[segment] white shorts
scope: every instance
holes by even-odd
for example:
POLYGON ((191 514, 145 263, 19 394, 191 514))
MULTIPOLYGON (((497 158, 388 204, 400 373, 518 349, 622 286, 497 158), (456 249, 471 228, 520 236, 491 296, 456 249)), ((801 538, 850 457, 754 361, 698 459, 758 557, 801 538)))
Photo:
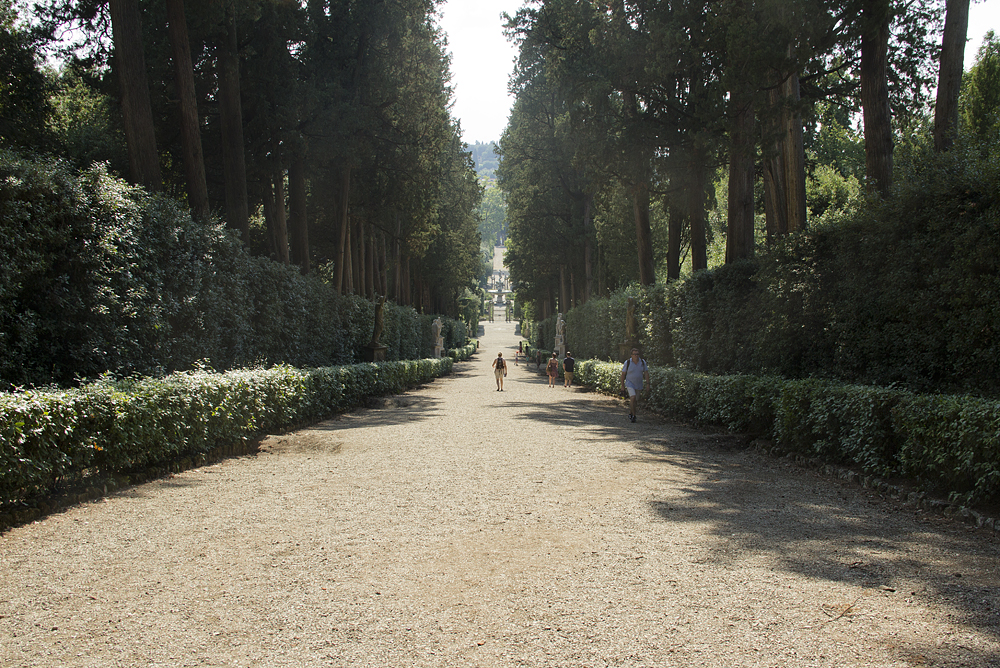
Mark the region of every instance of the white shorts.
POLYGON ((625 387, 630 397, 634 397, 638 393, 641 388, 637 389, 630 383, 626 380, 625 387))

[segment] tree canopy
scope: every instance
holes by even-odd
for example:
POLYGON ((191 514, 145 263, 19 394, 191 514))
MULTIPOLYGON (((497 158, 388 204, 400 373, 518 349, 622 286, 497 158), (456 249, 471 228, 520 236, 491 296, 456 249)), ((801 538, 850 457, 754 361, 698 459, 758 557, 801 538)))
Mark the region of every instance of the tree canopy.
POLYGON ((479 269, 478 209, 481 191, 456 121, 450 117, 451 94, 448 46, 436 23, 437 0, 310 0, 300 3, 272 0, 207 3, 142 0, 45 0, 19 22, 11 0, 0 3, 0 65, 21 84, 0 90, 0 126, 4 146, 64 155, 83 168, 99 160, 139 183, 187 201, 195 216, 219 215, 240 233, 251 252, 298 265, 304 273, 320 269, 343 293, 387 294, 401 303, 456 314, 461 290, 477 281, 479 269), (62 49, 63 65, 49 76, 39 66, 46 50, 62 49), (71 29, 78 39, 69 49, 55 38, 71 29), (148 105, 135 95, 148 86, 148 105), (38 30, 20 27, 31 17, 38 30))

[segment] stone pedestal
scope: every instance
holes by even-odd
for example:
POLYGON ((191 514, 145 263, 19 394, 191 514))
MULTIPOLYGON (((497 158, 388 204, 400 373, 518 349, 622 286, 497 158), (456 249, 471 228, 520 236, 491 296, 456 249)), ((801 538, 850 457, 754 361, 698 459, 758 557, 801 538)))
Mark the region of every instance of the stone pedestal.
POLYGON ((557 335, 554 342, 554 352, 558 352, 558 357, 561 359, 565 357, 566 350, 566 346, 564 341, 564 337, 557 335))
POLYGON ((379 344, 369 344, 364 349, 364 357, 366 362, 380 362, 385 361, 386 357, 387 347, 379 344))
POLYGON ((442 336, 436 339, 434 346, 434 353, 433 351, 434 358, 441 359, 444 346, 444 340, 442 336))

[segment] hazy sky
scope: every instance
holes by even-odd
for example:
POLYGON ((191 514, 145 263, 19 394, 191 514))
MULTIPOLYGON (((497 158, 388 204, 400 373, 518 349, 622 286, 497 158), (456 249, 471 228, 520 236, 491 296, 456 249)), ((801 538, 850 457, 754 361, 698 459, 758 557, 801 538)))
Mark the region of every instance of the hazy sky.
POLYGON ((460 120, 464 139, 467 143, 497 141, 506 125, 513 98, 507 92, 507 85, 517 53, 515 48, 504 38, 501 12, 507 12, 512 15, 523 5, 522 0, 448 0, 442 8, 441 28, 447 33, 448 48, 452 55, 453 84, 455 91, 454 117, 460 120))
MULTIPOLYGON (((504 38, 501 15, 505 11, 512 15, 523 5, 522 0, 448 0, 441 10, 443 15, 439 24, 447 34, 449 50, 452 54, 453 85, 455 89, 454 117, 460 120, 464 139, 467 143, 497 141, 506 125, 513 99, 506 91, 517 50, 504 38)), ((970 9, 969 38, 965 58, 967 69, 973 62, 986 32, 991 29, 1000 34, 1000 0, 974 0, 970 9)))

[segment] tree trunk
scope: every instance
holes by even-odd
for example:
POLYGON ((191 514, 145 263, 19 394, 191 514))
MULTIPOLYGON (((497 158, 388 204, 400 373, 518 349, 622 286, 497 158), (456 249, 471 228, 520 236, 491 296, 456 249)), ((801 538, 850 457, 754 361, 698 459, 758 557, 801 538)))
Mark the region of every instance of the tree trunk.
POLYGON ((584 256, 585 282, 583 300, 583 304, 590 300, 592 296, 593 276, 592 260, 591 258, 592 252, 590 234, 593 199, 592 193, 585 195, 583 223, 584 229, 584 256))
POLYGON ((353 261, 351 249, 352 243, 352 232, 349 220, 346 225, 345 249, 343 254, 345 266, 344 269, 344 290, 343 294, 354 294, 353 269, 353 261))
POLYGON ((957 134, 958 122, 958 101, 964 67, 964 56, 968 27, 970 0, 947 0, 946 16, 942 42, 934 124, 934 137, 935 151, 947 151, 952 145, 957 134))
POLYGON ((376 239, 370 232, 365 245, 366 251, 366 259, 365 263, 366 271, 366 292, 369 299, 373 299, 377 289, 376 285, 375 250, 376 239))
POLYGON ((806 229, 805 159, 802 122, 798 107, 800 96, 799 78, 797 73, 792 73, 781 86, 785 103, 782 118, 784 128, 783 153, 787 231, 792 233, 806 229))
POLYGON ((158 157, 142 41, 140 13, 137 0, 111 0, 109 4, 112 23, 114 50, 114 68, 117 72, 121 93, 121 105, 130 166, 130 181, 153 191, 158 191, 163 187, 158 157))
POLYGON ((289 262, 284 196, 283 175, 280 171, 271 179, 264 180, 264 195, 263 202, 265 219, 271 243, 272 257, 286 266, 289 262))
POLYGON ((279 262, 287 266, 290 262, 288 229, 285 196, 284 170, 279 167, 273 175, 273 184, 275 215, 275 225, 274 234, 277 258, 279 262))
POLYGON ((343 294, 346 264, 349 256, 346 251, 349 235, 349 200, 351 169, 345 166, 341 171, 340 178, 341 192, 340 192, 338 217, 340 225, 340 242, 337 249, 336 270, 336 290, 338 294, 343 294))
POLYGON ((402 282, 401 259, 401 217, 399 212, 395 210, 396 233, 393 239, 393 254, 394 290, 395 300, 402 305, 402 282))
POLYGON ((412 305, 412 286, 410 278, 410 258, 406 256, 403 268, 402 288, 403 292, 403 304, 408 306, 412 305))
POLYGON ((568 309, 568 299, 566 275, 566 266, 562 263, 559 267, 559 280, 560 284, 559 293, 559 303, 558 312, 566 313, 568 309))
POLYGON ((706 177, 706 159, 704 151, 700 146, 696 146, 692 153, 692 161, 689 171, 690 184, 688 190, 688 218, 690 230, 692 262, 692 271, 707 269, 706 210, 705 203, 706 177))
POLYGON ((360 295, 364 295, 365 290, 364 265, 363 253, 361 251, 361 244, 365 243, 362 238, 361 225, 361 220, 351 220, 351 246, 350 250, 351 256, 351 284, 354 294, 360 295))
POLYGON ((209 218, 210 210, 200 130, 200 125, 188 34, 183 0, 166 0, 166 6, 174 60, 176 81, 179 103, 181 138, 189 204, 196 219, 205 221, 209 218))
POLYGON ((388 244, 385 232, 380 233, 380 270, 379 274, 380 278, 380 286, 379 291, 381 295, 389 295, 388 274, 388 259, 387 255, 388 249, 388 244))
POLYGON ((784 201, 785 197, 782 178, 783 170, 782 158, 780 154, 765 156, 763 160, 763 174, 766 241, 770 245, 779 237, 787 233, 787 222, 785 215, 784 201))
POLYGON ((228 0, 225 10, 226 36, 218 57, 219 107, 224 171, 227 226, 239 231, 245 243, 249 242, 249 217, 242 115, 240 96, 239 59, 236 25, 236 0, 228 0))
POLYGON ((891 189, 893 169, 893 143, 888 91, 888 41, 890 33, 890 0, 866 0, 864 4, 860 71, 866 158, 867 190, 887 197, 891 189))
POLYGON ((668 281, 677 280, 680 276, 680 251, 683 221, 683 217, 682 210, 678 207, 671 203, 668 207, 668 240, 667 263, 667 277, 668 281))
POLYGON ((291 261, 298 266, 303 274, 310 273, 310 255, 308 233, 306 203, 306 178, 305 161, 302 156, 295 156, 289 167, 289 199, 290 217, 289 222, 291 241, 291 261))
POLYGON ((728 190, 728 226, 727 230, 726 263, 731 263, 752 256, 754 251, 754 195, 753 191, 754 173, 754 110, 753 91, 739 87, 730 92, 731 112, 729 185, 728 190))
POLYGON ((633 194, 634 214, 637 239, 637 250, 640 274, 640 284, 644 286, 654 285, 655 281, 655 271, 649 209, 650 204, 649 187, 648 181, 635 187, 633 194))
POLYGON ((278 260, 278 250, 275 197, 272 183, 270 179, 266 179, 263 184, 262 195, 262 205, 264 218, 270 244, 270 257, 274 260, 278 260))
POLYGON ((569 306, 570 310, 576 308, 577 304, 577 297, 575 285, 575 273, 571 270, 569 275, 570 281, 570 302, 569 306))
POLYGON ((357 250, 357 259, 358 293, 365 298, 369 297, 367 290, 367 246, 365 232, 365 227, 363 219, 358 219, 356 226, 357 240, 356 244, 357 250))

